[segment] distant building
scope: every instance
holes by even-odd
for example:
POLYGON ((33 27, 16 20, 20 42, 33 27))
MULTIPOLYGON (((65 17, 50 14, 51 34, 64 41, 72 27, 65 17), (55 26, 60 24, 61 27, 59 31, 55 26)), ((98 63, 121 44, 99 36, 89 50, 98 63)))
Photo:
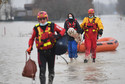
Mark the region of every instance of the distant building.
POLYGON ((25 4, 24 7, 26 9, 22 10, 16 10, 15 13, 15 17, 14 15, 16 21, 17 20, 26 20, 24 21, 28 20, 27 21, 33 20, 37 20, 36 17, 39 10, 40 9, 34 8, 33 9, 33 4, 25 4))

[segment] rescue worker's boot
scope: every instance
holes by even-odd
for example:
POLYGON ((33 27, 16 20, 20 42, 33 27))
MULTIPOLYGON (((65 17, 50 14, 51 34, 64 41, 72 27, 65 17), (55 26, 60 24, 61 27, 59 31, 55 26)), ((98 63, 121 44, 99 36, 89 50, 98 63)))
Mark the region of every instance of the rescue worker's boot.
POLYGON ((40 67, 40 75, 39 76, 40 80, 40 84, 46 84, 46 80, 45 73, 46 69, 42 67, 40 67))
POLYGON ((87 63, 89 61, 86 59, 84 59, 84 63, 87 63))
POLYGON ((54 68, 49 68, 49 73, 48 80, 48 84, 53 84, 54 74, 54 68))
POLYGON ((54 74, 49 74, 48 84, 53 84, 54 74))
POLYGON ((95 58, 93 58, 93 62, 95 63, 95 58))

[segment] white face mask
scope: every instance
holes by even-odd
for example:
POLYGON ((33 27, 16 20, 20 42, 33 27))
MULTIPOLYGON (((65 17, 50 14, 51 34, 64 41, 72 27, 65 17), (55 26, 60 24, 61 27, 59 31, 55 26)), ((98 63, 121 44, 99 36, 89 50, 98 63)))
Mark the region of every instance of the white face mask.
POLYGON ((69 19, 73 19, 73 17, 69 17, 69 19))
POLYGON ((89 18, 93 18, 93 16, 90 17, 89 15, 89 18))
POLYGON ((44 26, 48 24, 47 22, 43 23, 45 24, 40 23, 39 22, 40 26, 44 26))

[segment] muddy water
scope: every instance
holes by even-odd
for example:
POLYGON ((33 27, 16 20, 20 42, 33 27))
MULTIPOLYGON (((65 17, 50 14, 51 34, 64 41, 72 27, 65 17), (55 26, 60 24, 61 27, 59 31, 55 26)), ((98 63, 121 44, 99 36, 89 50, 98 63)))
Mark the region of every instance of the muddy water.
MULTIPOLYGON (((104 27, 104 32, 103 37, 113 37, 118 40, 119 44, 119 45, 116 51, 107 52, 103 52, 97 53, 97 56, 96 63, 92 63, 92 61, 90 58, 89 63, 85 64, 83 62, 84 53, 78 53, 78 59, 73 61, 73 63, 66 64, 65 62, 60 56, 56 57, 55 64, 55 75, 54 84, 125 84, 125 58, 124 54, 125 50, 125 44, 124 46, 125 41, 124 37, 125 29, 124 30, 125 24, 125 19, 121 20, 120 21, 119 16, 115 15, 110 15, 106 16, 100 16, 102 20, 104 27)), ((32 80, 28 78, 22 77, 21 75, 25 62, 25 51, 28 46, 28 40, 32 31, 32 27, 38 22, 1 22, 0 25, 0 84, 32 84, 32 80), (4 32, 4 27, 6 31, 6 33, 4 33, 4 32)), ((37 64, 37 54, 35 46, 34 45, 34 50, 32 51, 31 58, 35 60, 37 64)), ((36 78, 36 84, 40 84, 39 81, 39 71, 37 71, 36 78)), ((68 54, 64 54, 63 57, 69 62, 68 54)), ((57 22, 57 24, 63 27, 63 22, 57 22)))

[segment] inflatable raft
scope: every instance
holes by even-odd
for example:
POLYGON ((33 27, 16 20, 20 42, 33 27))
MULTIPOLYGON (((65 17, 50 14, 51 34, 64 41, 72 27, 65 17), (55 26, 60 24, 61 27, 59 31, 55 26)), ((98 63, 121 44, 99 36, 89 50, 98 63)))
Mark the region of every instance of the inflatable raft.
MULTIPOLYGON (((117 40, 111 37, 107 37, 103 38, 97 40, 97 45, 96 52, 110 51, 116 50, 116 48, 117 48, 119 44, 117 40)), ((78 43, 77 48, 78 52, 85 52, 85 45, 83 41, 81 45, 79 44, 78 43)))

